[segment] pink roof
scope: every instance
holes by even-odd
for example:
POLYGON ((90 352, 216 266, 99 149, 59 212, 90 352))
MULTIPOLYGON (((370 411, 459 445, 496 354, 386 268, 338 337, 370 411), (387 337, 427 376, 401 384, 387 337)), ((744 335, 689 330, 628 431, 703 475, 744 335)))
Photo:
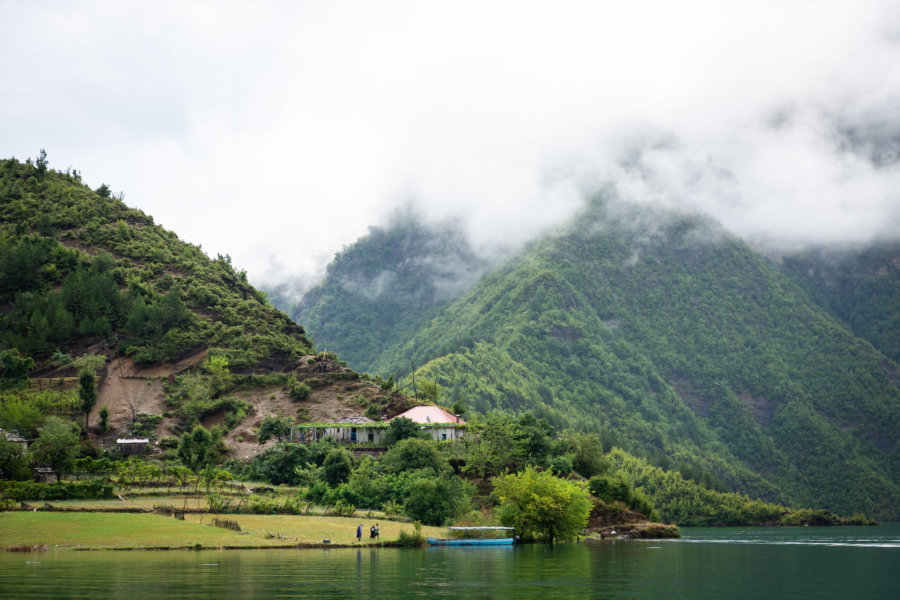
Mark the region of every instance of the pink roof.
POLYGON ((415 422, 424 424, 431 423, 451 423, 466 424, 466 422, 447 412, 436 406, 416 406, 399 415, 395 418, 405 417, 415 422))

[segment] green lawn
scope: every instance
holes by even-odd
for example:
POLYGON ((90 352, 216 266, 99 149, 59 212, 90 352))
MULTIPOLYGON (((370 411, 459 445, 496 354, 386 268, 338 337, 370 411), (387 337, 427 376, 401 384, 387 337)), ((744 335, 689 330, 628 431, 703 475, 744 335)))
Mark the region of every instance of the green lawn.
MULTIPOLYGON (((184 522, 169 516, 150 514, 15 512, 2 512, 0 516, 0 545, 4 547, 44 545, 52 547, 103 549, 128 548, 178 548, 202 546, 208 548, 233 547, 272 547, 321 542, 329 538, 333 544, 354 544, 357 525, 362 524, 364 529, 363 543, 368 542, 368 530, 374 519, 308 516, 252 515, 223 515, 222 518, 238 521, 243 533, 211 526, 214 515, 186 515, 184 522)), ((396 540, 401 530, 413 533, 412 524, 385 521, 379 521, 382 541, 396 540)), ((425 536, 442 535, 443 528, 422 527, 425 536)))

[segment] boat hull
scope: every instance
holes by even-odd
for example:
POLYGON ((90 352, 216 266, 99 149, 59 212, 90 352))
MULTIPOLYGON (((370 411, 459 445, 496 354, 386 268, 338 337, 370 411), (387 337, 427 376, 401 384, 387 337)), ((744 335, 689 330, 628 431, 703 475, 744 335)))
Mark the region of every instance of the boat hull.
POLYGON ((430 545, 443 546, 491 546, 512 545, 514 542, 514 538, 473 539, 453 539, 428 537, 427 541, 430 545))

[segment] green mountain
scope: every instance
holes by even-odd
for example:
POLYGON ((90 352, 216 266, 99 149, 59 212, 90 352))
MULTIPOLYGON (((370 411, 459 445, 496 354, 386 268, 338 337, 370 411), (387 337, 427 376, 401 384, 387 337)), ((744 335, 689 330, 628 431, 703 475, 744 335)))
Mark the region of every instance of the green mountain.
POLYGON ((487 268, 487 262, 477 257, 460 229, 452 223, 441 226, 423 224, 416 216, 398 215, 385 227, 371 227, 367 236, 338 253, 328 267, 324 283, 307 292, 292 312, 300 323, 308 323, 316 332, 317 347, 341 349, 341 357, 353 365, 374 365, 373 359, 389 353, 420 330, 448 304, 477 281, 487 268))
POLYGON ((886 356, 896 362, 900 361, 900 243, 876 242, 862 247, 815 248, 783 257, 784 265, 808 291, 813 299, 846 325, 854 334, 868 341, 886 356))
MULTIPOLYGON (((536 242, 513 259, 488 271, 462 295, 445 303, 424 302, 409 321, 392 299, 391 286, 349 288, 341 283, 367 273, 370 282, 410 257, 422 265, 440 264, 425 248, 411 250, 401 242, 414 236, 409 225, 395 233, 388 227, 344 250, 322 283, 303 300, 298 316, 319 339, 325 314, 346 331, 370 329, 385 337, 381 343, 358 343, 359 337, 329 338, 329 347, 347 358, 353 368, 381 374, 408 372, 411 363, 421 365, 415 376, 438 382, 442 402, 462 401, 480 412, 495 407, 533 411, 555 425, 600 433, 606 447, 616 446, 694 478, 770 501, 896 518, 900 504, 900 373, 884 342, 855 328, 837 309, 819 305, 798 273, 763 256, 710 220, 595 200, 571 225, 536 242), (344 271, 348 256, 357 270, 344 271)), ((404 281, 403 296, 427 295, 428 267, 404 281)), ((872 307, 887 305, 894 311, 897 303, 886 298, 872 307)))
POLYGON ((54 350, 80 352, 90 347, 110 355, 125 354, 141 365, 176 359, 197 348, 217 348, 235 371, 248 371, 294 360, 313 351, 303 329, 269 304, 265 296, 247 282, 246 273, 235 271, 228 256, 210 259, 198 247, 179 240, 175 234, 155 224, 152 217, 126 206, 119 198, 112 197, 106 184, 94 191, 82 183, 77 172, 61 173, 48 169, 45 154, 35 161, 0 160, 0 345, 36 359, 39 366, 48 363, 54 350))

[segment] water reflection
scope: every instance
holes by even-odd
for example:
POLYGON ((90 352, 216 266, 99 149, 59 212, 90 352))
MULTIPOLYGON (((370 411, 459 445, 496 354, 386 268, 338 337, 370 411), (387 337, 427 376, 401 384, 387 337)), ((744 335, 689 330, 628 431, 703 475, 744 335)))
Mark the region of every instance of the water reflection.
POLYGON ((486 548, 448 547, 417 549, 358 549, 215 551, 50 552, 39 554, 0 553, 0 598, 119 599, 138 599, 359 598, 521 598, 544 597, 553 600, 572 598, 894 598, 900 582, 900 526, 882 528, 799 531, 783 529, 737 529, 685 530, 685 540, 668 542, 625 542, 596 545, 576 544, 486 548))

